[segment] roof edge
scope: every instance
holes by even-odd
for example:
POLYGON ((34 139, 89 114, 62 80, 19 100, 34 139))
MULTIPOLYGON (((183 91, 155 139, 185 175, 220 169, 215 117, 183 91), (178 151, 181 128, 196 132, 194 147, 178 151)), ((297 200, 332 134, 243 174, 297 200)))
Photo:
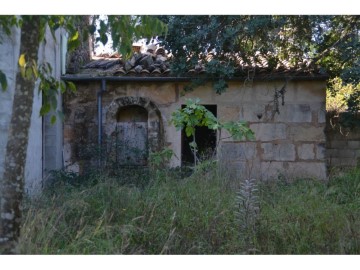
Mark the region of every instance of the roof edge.
MULTIPOLYGON (((219 79, 221 78, 199 77, 192 76, 190 77, 177 77, 163 76, 165 77, 157 76, 152 77, 132 76, 99 76, 77 75, 71 75, 67 74, 60 76, 61 80, 68 81, 76 82, 85 81, 101 81, 103 80, 108 81, 131 82, 189 82, 194 79, 206 79, 210 80, 219 79)), ((252 79, 255 81, 273 81, 280 80, 303 81, 324 81, 330 78, 327 74, 305 75, 294 75, 296 76, 276 74, 278 75, 266 76, 256 76, 252 79)), ((248 77, 233 77, 225 80, 228 81, 244 81, 248 79, 248 77)))

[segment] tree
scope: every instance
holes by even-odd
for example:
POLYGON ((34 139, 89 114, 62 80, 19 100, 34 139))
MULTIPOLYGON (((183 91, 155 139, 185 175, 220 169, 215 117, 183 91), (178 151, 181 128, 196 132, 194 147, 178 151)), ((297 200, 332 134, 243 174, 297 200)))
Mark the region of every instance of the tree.
MULTIPOLYGON (((0 16, 0 26, 6 34, 10 35, 12 27, 21 27, 19 68, 17 72, 11 120, 8 135, 3 178, 0 185, 0 253, 9 254, 18 253, 17 244, 20 232, 21 218, 21 206, 24 190, 24 171, 26 159, 26 154, 35 84, 36 80, 40 81, 39 89, 43 96, 43 106, 40 112, 42 116, 56 108, 56 96, 58 91, 65 91, 66 87, 74 90, 74 84, 56 81, 51 75, 51 67, 48 63, 38 64, 38 45, 44 40, 45 32, 48 26, 55 39, 55 31, 61 27, 67 30, 69 34, 69 49, 73 49, 81 43, 79 30, 83 32, 85 38, 97 31, 101 31, 100 39, 106 34, 108 28, 116 31, 122 30, 125 34, 120 35, 122 44, 127 44, 131 44, 136 37, 140 38, 138 34, 151 36, 154 30, 165 29, 163 24, 152 18, 145 16, 135 16, 127 17, 115 16, 106 23, 102 22, 100 29, 96 29, 93 25, 89 25, 87 29, 80 29, 76 27, 79 21, 84 19, 80 16, 23 16, 19 17, 13 16, 0 16), (147 25, 141 23, 141 19, 146 21, 147 25), (128 25, 126 23, 136 21, 136 23, 128 25), (156 28, 151 28, 151 24, 155 24, 156 28), (121 23, 121 28, 117 25, 121 23)), ((0 71, 0 82, 3 90, 7 89, 7 81, 4 73, 0 71)), ((56 116, 52 115, 52 122, 56 121, 56 116)), ((127 45, 130 49, 131 45, 127 45)))
MULTIPOLYGON (((9 132, 4 168, 4 173, 1 188, 1 204, 0 249, 2 253, 17 253, 16 245, 20 230, 21 215, 20 204, 23 195, 24 185, 24 180, 23 182, 28 135, 32 110, 33 98, 33 93, 35 85, 35 80, 25 78, 18 70, 16 77, 16 82, 14 99, 13 104, 13 111, 10 124, 9 132)), ((40 18, 35 16, 33 18, 27 17, 23 18, 21 33, 21 38, 20 53, 36 61, 38 56, 39 38, 40 18)))
MULTIPOLYGON (((358 84, 360 80, 360 16, 273 16, 247 16, 158 16, 162 20, 168 22, 168 34, 164 40, 167 47, 175 55, 172 70, 178 74, 183 74, 197 65, 203 66, 209 76, 205 80, 213 82, 214 89, 218 94, 227 89, 226 79, 236 76, 248 76, 248 70, 244 71, 241 66, 247 65, 252 66, 266 59, 269 74, 285 62, 289 68, 312 71, 318 69, 318 66, 332 78, 340 76, 344 83, 358 84)), ((353 99, 358 105, 360 93, 355 93, 353 99)), ((203 82, 195 79, 189 89, 203 82)), ((254 67, 252 74, 256 76, 257 71, 254 67)))

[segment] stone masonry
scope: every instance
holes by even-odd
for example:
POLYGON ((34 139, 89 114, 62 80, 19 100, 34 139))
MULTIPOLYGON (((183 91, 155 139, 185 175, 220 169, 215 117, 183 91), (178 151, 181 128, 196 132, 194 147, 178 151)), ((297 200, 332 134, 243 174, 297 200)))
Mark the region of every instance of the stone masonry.
POLYGON ((339 117, 330 117, 330 113, 328 113, 327 118, 327 124, 325 132, 326 136, 326 153, 327 163, 330 170, 335 169, 347 169, 355 167, 359 167, 360 163, 360 127, 349 128, 343 127, 339 125, 339 117))
MULTIPOLYGON (((159 116, 165 131, 159 135, 166 146, 172 149, 178 158, 172 159, 172 166, 181 166, 181 132, 176 130, 170 123, 171 113, 185 103, 186 98, 200 98, 202 104, 217 105, 217 115, 220 120, 233 121, 243 120, 248 121, 256 136, 255 141, 235 141, 222 131, 222 139, 218 156, 222 163, 235 178, 256 178, 262 180, 266 180, 282 178, 291 179, 295 177, 310 177, 324 180, 327 176, 325 152, 325 80, 309 80, 303 79, 298 81, 294 80, 287 83, 283 106, 279 101, 279 114, 275 112, 274 91, 282 88, 285 81, 255 81, 250 85, 245 85, 243 81, 235 81, 229 82, 229 88, 225 93, 218 95, 212 90, 210 84, 202 86, 191 92, 183 92, 184 83, 178 82, 107 82, 107 86, 102 98, 103 114, 103 129, 112 124, 107 115, 108 109, 114 110, 114 102, 120 98, 128 97, 139 98, 151 101, 159 112, 159 116)), ((65 163, 73 169, 80 171, 83 163, 79 146, 91 143, 96 144, 97 134, 97 93, 100 88, 100 82, 77 82, 78 92, 74 94, 67 96, 65 101, 64 152, 65 163)))

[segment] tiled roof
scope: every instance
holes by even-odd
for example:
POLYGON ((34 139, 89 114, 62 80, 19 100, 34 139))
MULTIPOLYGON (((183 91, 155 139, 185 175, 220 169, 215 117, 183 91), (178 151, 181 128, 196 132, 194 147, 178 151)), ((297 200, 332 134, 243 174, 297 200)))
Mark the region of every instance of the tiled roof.
MULTIPOLYGON (((173 56, 167 52, 164 48, 154 46, 148 48, 146 52, 135 51, 133 55, 128 61, 123 61, 117 53, 111 56, 107 55, 92 61, 84 66, 79 73, 79 75, 89 75, 94 77, 99 76, 125 76, 148 77, 162 77, 175 76, 171 73, 170 66, 170 62, 173 56)), ((236 63, 235 76, 240 77, 253 76, 254 74, 258 77, 269 77, 275 75, 303 76, 316 77, 325 75, 320 69, 309 61, 305 60, 303 62, 292 64, 285 60, 278 62, 275 66, 271 64, 274 58, 271 54, 266 56, 259 54, 246 60, 238 54, 225 56, 236 63)), ((201 62, 193 68, 189 70, 185 76, 206 76, 207 72, 201 62)), ((209 54, 204 61, 212 61, 213 55, 209 54)))

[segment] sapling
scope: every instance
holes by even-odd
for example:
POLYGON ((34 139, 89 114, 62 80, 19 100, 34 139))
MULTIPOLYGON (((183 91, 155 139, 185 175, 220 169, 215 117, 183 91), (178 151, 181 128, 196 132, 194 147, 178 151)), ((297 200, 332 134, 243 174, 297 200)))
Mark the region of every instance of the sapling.
MULTIPOLYGON (((204 126, 210 129, 218 131, 220 135, 223 128, 228 131, 231 137, 235 139, 239 140, 244 138, 248 140, 254 139, 254 133, 248 126, 247 122, 243 121, 230 121, 222 123, 215 117, 213 113, 204 106, 200 104, 200 98, 194 99, 187 99, 184 107, 177 110, 172 113, 171 123, 175 126, 178 131, 184 129, 187 137, 193 137, 193 141, 189 144, 194 157, 194 165, 196 169, 197 163, 197 159, 198 146, 197 148, 195 133, 196 127, 200 127, 204 126)), ((221 135, 219 136, 215 151, 216 154, 217 149, 221 140, 221 135)))

